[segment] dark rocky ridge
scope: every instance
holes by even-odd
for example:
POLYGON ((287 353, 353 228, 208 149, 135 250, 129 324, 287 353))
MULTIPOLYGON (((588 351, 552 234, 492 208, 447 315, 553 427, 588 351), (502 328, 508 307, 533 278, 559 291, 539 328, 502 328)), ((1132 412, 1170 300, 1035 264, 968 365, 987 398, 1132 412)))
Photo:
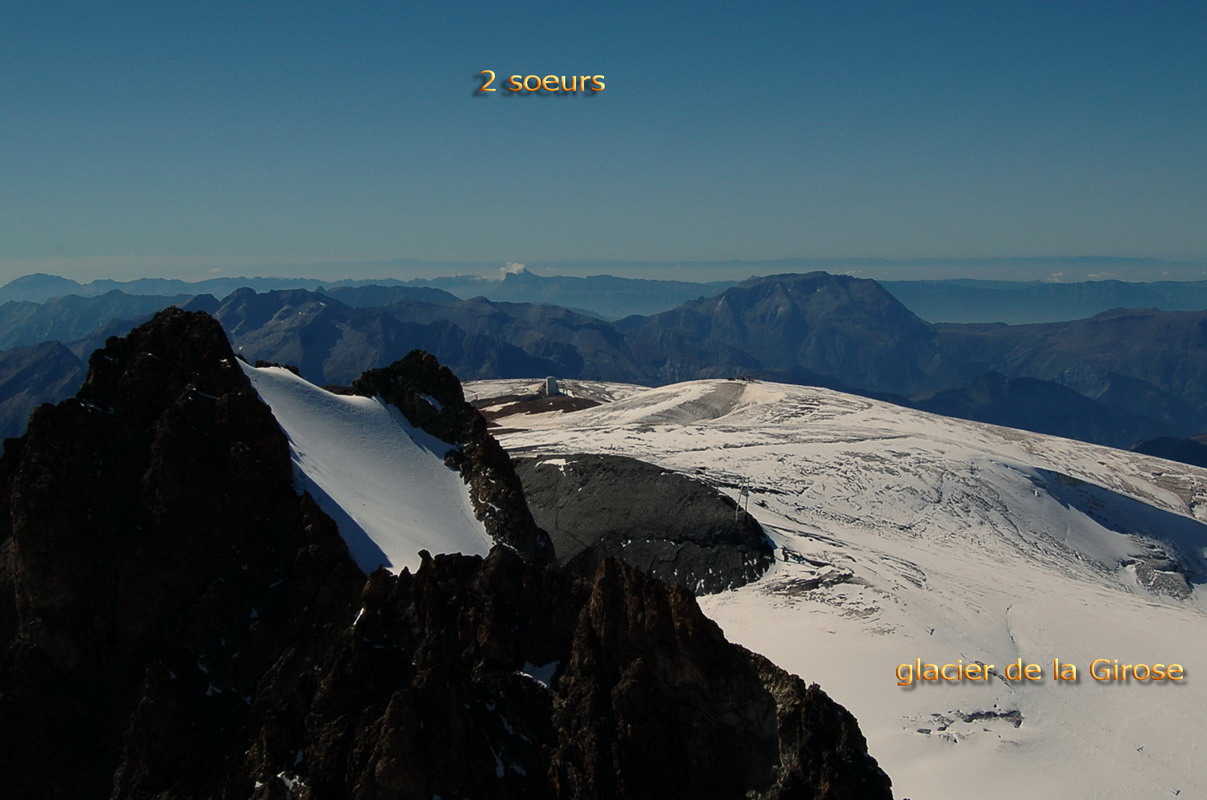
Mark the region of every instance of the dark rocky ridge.
MULTIPOLYGON (((609 560, 584 579, 497 546, 489 558, 427 557, 417 573, 363 575, 356 569, 332 521, 307 496, 294 493, 287 440, 237 365, 221 329, 208 315, 171 309, 95 354, 79 397, 36 410, 26 436, 7 442, 0 463, 0 765, 8 797, 181 799, 357 798, 363 800, 443 797, 524 798, 673 797, 890 798, 888 780, 871 759, 854 719, 821 692, 725 640, 687 593, 609 560), (552 664, 546 687, 516 672, 552 664)), ((419 355, 402 368, 366 380, 374 387, 455 399, 455 391, 435 363, 419 355)), ((456 409, 431 425, 475 425, 456 409)))
POLYGON ((739 587, 760 577, 774 561, 773 547, 756 521, 748 513, 738 511, 733 500, 700 481, 633 458, 608 455, 575 454, 556 457, 521 458, 514 461, 530 508, 539 525, 549 533, 559 562, 590 573, 605 558, 616 558, 699 595, 739 587))
POLYGON ((887 778, 874 766, 853 718, 815 686, 808 687, 760 657, 725 642, 717 626, 701 614, 691 595, 610 559, 584 581, 558 569, 526 563, 504 548, 496 548, 487 559, 443 555, 395 578, 376 572, 363 592, 364 612, 335 659, 341 668, 331 681, 334 691, 352 687, 369 699, 369 713, 356 720, 320 696, 307 723, 354 760, 322 762, 304 751, 304 763, 319 762, 310 782, 320 796, 345 784, 350 770, 353 783, 419 788, 414 793, 369 795, 390 797, 643 798, 874 798, 890 796, 887 778))
MULTIPOLYGON (((219 796, 242 769, 229 746, 245 732, 249 709, 243 698, 255 694, 258 681, 282 659, 321 650, 342 627, 362 580, 334 526, 309 499, 293 492, 287 440, 242 373, 219 326, 207 316, 172 310, 92 355, 88 378, 76 398, 35 411, 25 438, 7 441, 0 467, 0 706, 0 765, 10 797, 69 797, 219 796)), ((295 664, 299 681, 313 680, 295 664)))

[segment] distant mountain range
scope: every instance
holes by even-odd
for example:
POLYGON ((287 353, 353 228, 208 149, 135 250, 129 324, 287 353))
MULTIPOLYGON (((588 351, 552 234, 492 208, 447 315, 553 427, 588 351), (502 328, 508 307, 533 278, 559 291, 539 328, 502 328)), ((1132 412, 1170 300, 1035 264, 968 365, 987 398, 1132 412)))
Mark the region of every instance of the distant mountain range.
MULTIPOLYGON (((68 295, 99 296, 115 290, 134 295, 186 295, 211 294, 220 299, 243 287, 260 292, 298 288, 331 293, 351 306, 385 306, 400 299, 396 292, 431 290, 427 302, 441 302, 439 297, 462 299, 481 297, 496 301, 558 305, 613 320, 667 311, 694 300, 716 296, 739 281, 696 282, 631 278, 602 275, 583 277, 537 274, 520 267, 497 278, 472 275, 403 280, 385 278, 331 281, 309 278, 271 277, 222 277, 193 282, 172 279, 100 280, 84 283, 53 275, 27 275, 0 287, 0 305, 8 301, 39 302, 68 295)), ((1116 308, 1158 308, 1164 310, 1207 310, 1207 281, 1128 282, 1113 280, 1070 282, 952 280, 880 281, 882 286, 921 319, 931 322, 1003 322, 1013 324, 1062 321, 1083 318, 1116 308)), ((406 299, 423 299, 412 293, 406 299)))
POLYGON ((49 341, 37 345, 0 351, 0 435, 7 437, 20 435, 24 431, 30 415, 37 406, 46 402, 55 402, 75 394, 83 381, 86 370, 85 363, 67 347, 56 341, 49 341))
POLYGON ((539 275, 524 269, 505 274, 501 281, 472 277, 438 278, 424 281, 411 281, 412 285, 424 285, 445 290, 465 299, 480 296, 495 301, 552 304, 600 315, 608 319, 616 319, 635 314, 649 314, 666 310, 695 299, 714 295, 734 285, 737 281, 725 281, 701 283, 678 281, 625 278, 608 275, 581 277, 539 275))
POLYGON ((37 274, 22 276, 0 288, 0 304, 12 301, 38 303, 69 295, 91 297, 118 291, 134 295, 212 295, 220 299, 240 289, 249 288, 261 292, 299 288, 330 293, 353 306, 376 306, 398 301, 398 293, 408 293, 408 299, 422 299, 416 292, 428 291, 427 302, 439 302, 440 295, 452 295, 462 300, 480 297, 498 301, 542 303, 563 306, 612 319, 667 310, 689 300, 718 293, 737 283, 732 281, 705 283, 627 278, 604 275, 586 277, 539 276, 523 268, 503 275, 501 279, 470 275, 407 280, 377 279, 326 281, 308 278, 268 277, 221 277, 192 282, 173 279, 146 278, 128 281, 100 280, 82 283, 55 275, 37 274))
POLYGON ((192 282, 174 279, 145 278, 128 281, 100 279, 85 283, 54 275, 40 273, 23 276, 12 281, 0 288, 0 302, 15 301, 43 302, 52 298, 73 295, 88 297, 104 294, 116 290, 129 294, 144 295, 191 295, 207 293, 223 296, 239 288, 248 287, 263 291, 285 288, 319 288, 325 284, 321 280, 298 278, 225 277, 192 282))
MULTIPOLYGON (((874 281, 818 272, 754 278, 663 312, 610 322, 595 314, 549 304, 467 299, 436 287, 399 284, 257 291, 245 287, 224 295, 129 295, 116 290, 92 297, 71 296, 43 302, 13 301, 0 306, 0 368, 0 425, 7 436, 19 433, 30 410, 40 401, 61 399, 79 384, 88 355, 109 336, 123 333, 164 305, 175 304, 215 315, 245 359, 295 364, 309 381, 338 386, 417 347, 435 354, 464 380, 552 375, 653 385, 700 378, 747 376, 844 390, 949 415, 1119 446, 1160 437, 1185 437, 1207 430, 1207 311, 1112 310, 1076 321, 1025 325, 929 323, 874 281), (36 350, 47 339, 64 344, 36 350)), ((518 286, 547 279, 512 275, 493 284, 518 286)))
POLYGON ((46 341, 71 341, 87 336, 101 326, 116 320, 146 317, 167 306, 181 304, 191 299, 193 294, 165 295, 131 295, 118 290, 111 290, 103 294, 92 296, 69 295, 50 299, 42 302, 26 301, 10 301, 0 305, 0 348, 30 345, 46 341))

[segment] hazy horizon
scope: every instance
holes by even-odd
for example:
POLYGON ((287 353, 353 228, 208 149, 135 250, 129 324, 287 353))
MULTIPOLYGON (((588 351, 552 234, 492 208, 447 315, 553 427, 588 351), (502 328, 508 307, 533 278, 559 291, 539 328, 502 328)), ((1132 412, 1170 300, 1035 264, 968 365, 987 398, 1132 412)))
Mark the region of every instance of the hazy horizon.
POLYGON ((52 260, 0 266, 0 284, 31 274, 52 274, 86 284, 94 280, 130 281, 145 278, 177 279, 192 282, 221 278, 302 278, 329 281, 387 279, 405 280, 463 276, 501 279, 506 272, 520 267, 537 275, 579 277, 598 275, 692 282, 736 281, 755 276, 789 272, 824 271, 886 281, 915 280, 947 280, 1032 281, 1058 283, 1106 280, 1138 282, 1207 280, 1207 261, 1083 256, 1060 258, 1007 257, 988 259, 739 259, 708 261, 570 260, 548 262, 440 261, 417 259, 396 259, 305 262, 281 261, 274 263, 250 261, 221 265, 203 263, 191 266, 171 265, 156 270, 154 263, 122 265, 121 259, 91 264, 85 268, 52 260))

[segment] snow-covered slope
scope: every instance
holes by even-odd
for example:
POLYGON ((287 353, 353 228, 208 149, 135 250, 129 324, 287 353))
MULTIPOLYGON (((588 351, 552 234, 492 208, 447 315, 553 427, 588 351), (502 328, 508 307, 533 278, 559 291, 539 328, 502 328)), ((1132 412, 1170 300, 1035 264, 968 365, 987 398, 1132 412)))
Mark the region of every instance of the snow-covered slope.
POLYGON ((282 368, 255 368, 239 362, 258 393, 269 406, 290 440, 297 489, 309 491, 319 505, 335 520, 357 564, 368 573, 382 564, 395 571, 419 565, 418 552, 487 554, 492 543, 481 522, 475 518, 467 488, 459 474, 442 463, 452 446, 411 425, 396 408, 374 399, 329 393, 282 368))
POLYGON ((701 598, 701 606, 734 639, 822 687, 854 713, 900 798, 1207 798, 1207 676, 1207 606, 1202 585, 1207 532, 1207 471, 1100 446, 937 416, 817 388, 716 379, 651 389, 599 407, 568 414, 525 415, 497 420, 504 428, 527 428, 499 438, 514 453, 602 452, 632 456, 695 475, 734 493, 748 484, 752 511, 779 546, 777 563, 764 578, 739 590, 701 598), (898 688, 895 669, 902 662, 981 661, 1003 667, 1019 658, 1049 666, 1053 657, 1080 668, 1081 682, 935 684, 898 688), (1095 657, 1134 663, 1182 663, 1189 677, 1182 684, 1098 684, 1084 670, 1095 657))

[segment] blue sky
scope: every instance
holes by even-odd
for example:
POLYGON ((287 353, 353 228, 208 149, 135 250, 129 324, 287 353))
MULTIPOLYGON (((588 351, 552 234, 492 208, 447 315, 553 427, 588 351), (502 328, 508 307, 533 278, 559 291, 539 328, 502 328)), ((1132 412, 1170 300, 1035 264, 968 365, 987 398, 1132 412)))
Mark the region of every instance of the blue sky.
POLYGON ((340 271, 339 263, 411 259, 398 270, 436 273, 466 264, 539 263, 543 265, 644 262, 873 259, 890 278, 895 263, 968 263, 969 277, 1026 277, 1002 257, 1159 257, 1201 272, 1207 253, 1207 8, 1203 2, 811 3, 213 3, 86 4, 3 0, 0 57, 0 278, 42 269, 76 277, 266 272, 340 271), (596 96, 474 96, 478 69, 502 73, 605 74, 608 90, 596 96))

